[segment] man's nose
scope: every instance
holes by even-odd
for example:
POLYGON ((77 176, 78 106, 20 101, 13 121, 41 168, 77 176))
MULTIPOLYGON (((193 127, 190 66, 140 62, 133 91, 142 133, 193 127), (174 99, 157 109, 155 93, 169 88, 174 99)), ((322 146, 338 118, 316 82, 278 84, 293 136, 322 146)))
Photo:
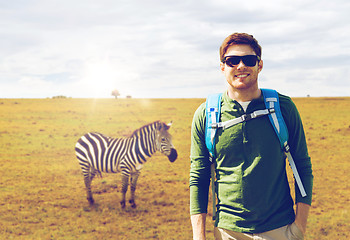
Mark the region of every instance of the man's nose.
POLYGON ((246 67, 242 60, 241 60, 237 66, 237 69, 240 69, 246 67))

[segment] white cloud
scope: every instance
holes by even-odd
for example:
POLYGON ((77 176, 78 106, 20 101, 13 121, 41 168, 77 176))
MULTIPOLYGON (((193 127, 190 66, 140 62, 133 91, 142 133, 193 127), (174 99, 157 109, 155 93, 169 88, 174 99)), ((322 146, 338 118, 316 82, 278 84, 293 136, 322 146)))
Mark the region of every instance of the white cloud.
POLYGON ((233 32, 249 32, 258 39, 263 48, 264 69, 261 75, 261 85, 283 90, 287 95, 302 96, 306 94, 327 96, 348 95, 350 88, 348 83, 350 51, 349 15, 350 5, 347 0, 337 0, 333 1, 317 0, 278 1, 274 0, 260 1, 256 0, 240 2, 221 0, 189 1, 133 0, 73 1, 54 1, 32 0, 0 3, 0 21, 2 25, 0 29, 0 97, 50 97, 56 95, 65 95, 75 97, 109 97, 112 90, 116 88, 124 95, 131 95, 135 97, 204 97, 211 92, 224 91, 225 82, 218 68, 219 60, 218 48, 225 37, 233 32))

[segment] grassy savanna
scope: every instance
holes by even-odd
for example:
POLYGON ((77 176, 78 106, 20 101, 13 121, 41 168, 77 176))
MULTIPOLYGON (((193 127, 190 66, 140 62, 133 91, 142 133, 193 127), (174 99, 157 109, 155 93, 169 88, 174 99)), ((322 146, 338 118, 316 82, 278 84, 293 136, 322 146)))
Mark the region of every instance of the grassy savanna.
MULTIPOLYGON (((188 183, 190 139, 190 130, 193 113, 203 99, 75 99, 0 99, 0 239, 191 239, 192 235, 189 217, 189 196, 188 183), (74 153, 74 146, 79 137, 89 131, 100 132, 113 137, 127 136, 139 127, 157 120, 167 122, 174 121, 170 131, 173 136, 173 142, 178 151, 179 157, 174 163, 170 163, 164 155, 157 153, 148 160, 141 172, 136 193, 137 209, 132 209, 128 204, 124 210, 120 208, 120 174, 102 174, 103 178, 95 178, 92 187, 96 204, 91 207, 87 201, 81 170, 74 153)), ((349 149, 350 131, 350 98, 294 98, 302 116, 315 176, 314 183, 313 205, 310 214, 306 239, 346 239, 350 237, 349 215, 350 207, 349 149)), ((208 231, 212 231, 211 217, 208 217, 208 231)), ((213 234, 209 232, 208 239, 213 239, 213 234)), ((291 171, 288 172, 292 183, 291 171)))

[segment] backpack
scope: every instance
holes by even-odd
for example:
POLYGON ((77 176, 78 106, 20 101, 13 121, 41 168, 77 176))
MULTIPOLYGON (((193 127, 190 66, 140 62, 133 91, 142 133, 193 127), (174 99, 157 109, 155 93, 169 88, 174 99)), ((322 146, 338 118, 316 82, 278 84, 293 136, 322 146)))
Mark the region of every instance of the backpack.
MULTIPOLYGON (((306 197, 306 193, 297 170, 296 166, 292 157, 288 143, 288 130, 284 121, 280 108, 279 99, 277 91, 270 89, 261 89, 266 109, 256 111, 250 114, 244 114, 237 118, 224 122, 220 122, 221 106, 221 102, 222 94, 217 94, 209 95, 206 102, 206 121, 205 138, 206 146, 209 152, 210 160, 213 163, 215 162, 215 137, 218 128, 223 128, 223 130, 237 124, 267 115, 278 137, 282 149, 286 154, 302 197, 306 197)), ((215 169, 215 165, 212 164, 211 172, 213 204, 213 219, 215 219, 215 186, 214 181, 215 169)))

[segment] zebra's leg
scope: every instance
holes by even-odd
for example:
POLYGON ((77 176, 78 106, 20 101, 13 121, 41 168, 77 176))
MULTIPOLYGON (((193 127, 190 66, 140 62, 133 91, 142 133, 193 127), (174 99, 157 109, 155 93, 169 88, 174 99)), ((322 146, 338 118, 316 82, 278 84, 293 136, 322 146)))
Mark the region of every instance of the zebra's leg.
POLYGON ((87 199, 91 206, 94 202, 94 201, 91 190, 91 180, 92 178, 90 177, 90 173, 89 170, 87 174, 84 173, 84 180, 86 188, 87 195, 87 199))
POLYGON ((122 208, 125 208, 125 198, 128 186, 129 180, 129 173, 124 173, 123 171, 121 175, 122 185, 122 200, 120 202, 122 208))
POLYGON ((130 185, 131 197, 129 201, 129 204, 130 202, 132 208, 136 208, 135 199, 135 194, 137 182, 140 172, 138 171, 135 172, 131 174, 130 185))

